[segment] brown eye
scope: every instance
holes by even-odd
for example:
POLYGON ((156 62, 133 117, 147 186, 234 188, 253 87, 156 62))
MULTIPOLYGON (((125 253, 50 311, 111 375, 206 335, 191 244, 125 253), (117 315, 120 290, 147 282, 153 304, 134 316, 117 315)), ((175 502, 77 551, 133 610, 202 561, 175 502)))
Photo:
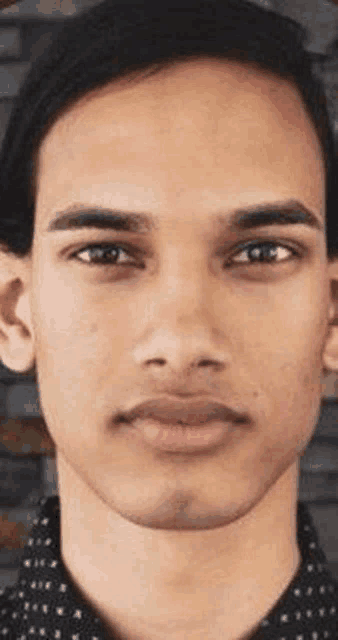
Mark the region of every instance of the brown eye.
POLYGON ((251 243, 234 256, 235 258, 244 254, 250 257, 246 259, 241 258, 236 260, 233 257, 230 262, 238 266, 245 265, 267 263, 278 264, 289 260, 300 255, 296 250, 290 247, 287 247, 277 242, 267 241, 269 242, 259 242, 251 243))
POLYGON ((102 243, 100 244, 92 244, 86 245, 72 254, 70 257, 90 266, 135 266, 135 261, 133 262, 124 258, 120 260, 120 264, 116 264, 121 255, 121 254, 128 255, 132 255, 122 245, 102 243), (85 257, 81 259, 79 257, 82 253, 85 257))

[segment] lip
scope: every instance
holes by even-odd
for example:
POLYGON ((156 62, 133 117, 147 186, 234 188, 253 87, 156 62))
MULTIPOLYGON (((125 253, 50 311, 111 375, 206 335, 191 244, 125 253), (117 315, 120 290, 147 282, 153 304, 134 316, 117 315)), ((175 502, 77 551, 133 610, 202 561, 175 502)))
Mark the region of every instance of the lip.
POLYGON ((250 422, 250 420, 247 414, 236 410, 229 407, 223 403, 200 398, 190 402, 170 399, 165 397, 143 401, 124 414, 124 421, 131 423, 141 420, 152 421, 158 422, 169 426, 180 425, 180 427, 199 427, 208 423, 218 421, 225 423, 241 424, 250 422))
POLYGON ((225 443, 232 433, 235 427, 232 423, 216 420, 209 421, 199 426, 190 426, 174 424, 169 425, 152 420, 136 420, 132 422, 134 436, 146 445, 157 450, 175 453, 190 453, 207 452, 216 448, 225 443))

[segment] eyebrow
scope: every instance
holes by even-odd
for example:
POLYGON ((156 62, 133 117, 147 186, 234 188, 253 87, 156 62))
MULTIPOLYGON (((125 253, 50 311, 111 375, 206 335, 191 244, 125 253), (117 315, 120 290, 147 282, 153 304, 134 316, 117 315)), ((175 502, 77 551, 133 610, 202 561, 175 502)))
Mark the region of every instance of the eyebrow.
MULTIPOLYGON (((233 232, 273 225, 287 225, 302 224, 320 230, 324 229, 323 223, 302 202, 295 200, 290 200, 282 202, 272 202, 236 209, 231 215, 215 214, 210 218, 220 232, 233 232)), ((135 213, 104 207, 80 204, 74 204, 59 212, 49 224, 47 231, 50 232, 88 228, 111 229, 117 231, 135 233, 148 234, 153 231, 158 231, 158 224, 152 215, 144 213, 135 213)))

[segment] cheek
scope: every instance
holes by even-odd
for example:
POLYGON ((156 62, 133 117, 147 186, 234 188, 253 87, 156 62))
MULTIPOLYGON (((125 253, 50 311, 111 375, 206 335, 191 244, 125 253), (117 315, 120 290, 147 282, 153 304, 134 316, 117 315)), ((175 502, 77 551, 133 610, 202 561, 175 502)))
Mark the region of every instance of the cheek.
POLYGON ((74 281, 71 286, 58 276, 48 280, 46 271, 41 286, 36 289, 37 293, 35 300, 36 356, 41 375, 50 384, 54 377, 59 385, 61 380, 65 394, 74 392, 80 386, 95 389, 115 376, 116 368, 123 365, 123 361, 126 357, 126 351, 135 337, 135 319, 130 312, 130 306, 120 301, 115 302, 113 294, 100 298, 94 295, 85 295, 84 289, 74 281))

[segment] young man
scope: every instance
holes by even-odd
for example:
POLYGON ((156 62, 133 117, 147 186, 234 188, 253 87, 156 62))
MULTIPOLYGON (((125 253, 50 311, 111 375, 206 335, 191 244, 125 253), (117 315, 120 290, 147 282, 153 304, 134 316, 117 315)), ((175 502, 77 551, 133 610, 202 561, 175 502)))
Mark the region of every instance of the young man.
POLYGON ((9 638, 166 640, 337 639, 337 585, 329 571, 307 508, 298 501, 299 460, 314 432, 319 415, 323 374, 338 367, 337 301, 332 293, 338 274, 333 237, 327 233, 332 192, 323 145, 298 85, 290 79, 252 62, 212 55, 208 48, 215 30, 241 47, 249 32, 266 50, 286 46, 296 61, 291 23, 244 2, 167 4, 162 16, 148 4, 123 7, 106 2, 88 14, 86 23, 73 21, 60 39, 59 56, 52 49, 53 75, 44 74, 40 65, 22 90, 21 109, 13 118, 4 146, 3 190, 7 215, 20 220, 21 246, 14 246, 9 224, 1 236, 11 249, 1 254, 0 316, 1 354, 4 364, 17 372, 36 368, 43 415, 56 445, 59 497, 41 501, 41 514, 26 547, 17 584, 2 595, 0 633, 9 638), (28 216, 29 190, 19 166, 31 152, 27 139, 30 117, 49 124, 37 148, 33 188, 34 220, 28 216), (94 85, 96 57, 120 64, 124 54, 128 74, 94 85), (167 37, 170 47, 183 51, 183 41, 193 54, 157 68, 167 37), (144 56, 143 74, 132 67, 133 54, 126 53, 126 41, 144 56), (117 53, 114 57, 103 34, 111 14, 117 53), (81 90, 80 65, 91 87, 68 104, 76 83, 81 90), (199 30, 203 44, 194 49, 194 29, 199 30), (66 67, 72 93, 61 82, 66 67), (26 199, 25 219, 19 206, 26 199), (89 50, 85 52, 84 23, 89 50))

